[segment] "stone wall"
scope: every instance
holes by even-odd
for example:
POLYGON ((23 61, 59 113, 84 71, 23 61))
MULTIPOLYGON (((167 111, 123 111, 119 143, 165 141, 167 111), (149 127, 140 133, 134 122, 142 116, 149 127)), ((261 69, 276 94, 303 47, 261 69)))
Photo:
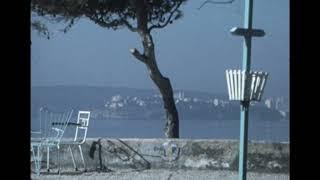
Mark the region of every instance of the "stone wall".
MULTIPOLYGON (((231 170, 237 171, 238 167, 238 141, 226 140, 192 139, 123 139, 96 138, 92 139, 87 139, 86 143, 82 145, 84 157, 88 170, 96 170, 107 171, 114 168, 121 168, 141 170, 150 168, 193 169, 231 170)), ((249 142, 248 147, 248 171, 279 173, 289 173, 289 143, 275 143, 249 142)), ((65 167, 72 168, 73 166, 70 152, 66 146, 61 146, 60 152, 61 164, 62 168, 65 167)), ((75 156, 76 162, 80 170, 83 169, 78 147, 74 146, 72 149, 75 156)), ((51 167, 55 168, 57 163, 57 152, 55 147, 50 153, 50 163, 51 167)), ((43 162, 47 159, 44 151, 43 158, 43 162)))

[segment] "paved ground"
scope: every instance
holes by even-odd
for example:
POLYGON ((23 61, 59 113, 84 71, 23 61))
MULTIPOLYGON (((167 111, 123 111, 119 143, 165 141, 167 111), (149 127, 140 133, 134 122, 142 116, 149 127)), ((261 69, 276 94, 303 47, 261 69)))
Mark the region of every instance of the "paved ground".
MULTIPOLYGON (((39 180, 37 179, 50 180, 76 180, 80 179, 89 180, 147 180, 207 180, 211 179, 224 180, 237 180, 238 176, 236 171, 224 171, 202 170, 175 170, 175 171, 164 169, 150 169, 152 170, 137 171, 133 171, 119 170, 111 172, 103 173, 96 172, 77 173, 73 173, 70 171, 66 172, 62 172, 60 176, 55 173, 43 173, 39 176, 32 174, 30 179, 39 180)), ((273 174, 257 173, 253 173, 249 172, 247 176, 248 176, 247 180, 289 180, 289 174, 273 174)))

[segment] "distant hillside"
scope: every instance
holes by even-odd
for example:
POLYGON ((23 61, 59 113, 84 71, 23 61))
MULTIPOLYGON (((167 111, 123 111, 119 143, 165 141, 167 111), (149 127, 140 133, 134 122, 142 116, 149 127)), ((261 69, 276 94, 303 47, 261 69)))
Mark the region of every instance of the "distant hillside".
MULTIPOLYGON (((116 87, 101 87, 79 86, 53 86, 49 87, 32 87, 31 92, 31 108, 33 117, 37 114, 40 107, 44 106, 55 111, 61 111, 69 109, 79 110, 84 109, 92 111, 92 117, 98 119, 164 119, 164 112, 161 97, 157 90, 151 90, 116 87)), ((178 111, 181 119, 235 119, 239 117, 239 102, 229 101, 227 95, 193 91, 175 90, 174 96, 178 111)), ((258 119, 288 119, 287 101, 282 97, 274 99, 274 98, 265 99, 265 102, 255 103, 252 106, 251 117, 258 119)))
POLYGON ((152 90, 141 90, 130 88, 103 87, 78 86, 37 86, 31 88, 31 92, 32 104, 35 107, 44 106, 48 106, 58 110, 63 110, 67 108, 97 108, 103 106, 107 99, 116 94, 124 94, 132 96, 138 96, 147 95, 147 96, 152 94, 152 90))
MULTIPOLYGON (((49 106, 55 109, 62 110, 66 108, 98 108, 104 105, 109 98, 115 95, 119 94, 123 96, 138 97, 150 97, 156 94, 160 94, 156 90, 140 89, 120 87, 105 87, 83 86, 35 86, 31 88, 32 105, 36 107, 43 106, 49 106)), ((204 92, 188 91, 183 91, 190 96, 203 98, 215 95, 208 93, 204 92)), ((226 95, 217 94, 216 97, 226 97, 226 95)))

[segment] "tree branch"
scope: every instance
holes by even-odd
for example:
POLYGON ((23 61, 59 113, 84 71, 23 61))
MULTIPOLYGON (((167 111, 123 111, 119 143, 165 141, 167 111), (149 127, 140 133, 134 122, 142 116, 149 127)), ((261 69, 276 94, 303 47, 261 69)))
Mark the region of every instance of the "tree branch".
POLYGON ((87 17, 94 22, 102 27, 109 28, 117 29, 119 24, 121 24, 121 22, 117 19, 112 20, 108 22, 103 19, 103 16, 98 17, 98 15, 96 14, 91 14, 93 15, 87 14, 86 17, 87 17))
POLYGON ((31 22, 31 28, 36 30, 41 36, 41 34, 45 36, 46 36, 47 39, 50 39, 50 33, 46 26, 47 25, 42 24, 40 21, 33 21, 35 22, 31 22))
POLYGON ((222 1, 218 1, 206 0, 205 2, 201 4, 201 6, 197 9, 200 10, 205 4, 209 3, 214 4, 230 4, 234 2, 234 0, 222 1))
POLYGON ((120 20, 122 21, 124 25, 126 25, 129 30, 133 32, 137 32, 138 30, 138 28, 133 27, 129 22, 124 19, 120 20))
POLYGON ((160 23, 156 25, 152 25, 152 26, 148 28, 148 33, 150 33, 152 29, 157 28, 162 28, 168 25, 169 21, 170 22, 173 15, 175 13, 182 3, 182 1, 180 1, 177 5, 171 13, 170 11, 170 14, 167 20, 164 24, 161 25, 160 23))
POLYGON ((131 54, 137 59, 144 63, 146 63, 147 59, 146 61, 147 57, 145 55, 141 54, 138 50, 134 48, 135 49, 130 49, 131 54))

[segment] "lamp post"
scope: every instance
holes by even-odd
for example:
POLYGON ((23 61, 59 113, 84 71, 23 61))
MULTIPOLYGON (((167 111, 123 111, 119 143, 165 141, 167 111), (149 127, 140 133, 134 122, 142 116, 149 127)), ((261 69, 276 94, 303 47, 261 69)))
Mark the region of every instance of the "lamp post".
POLYGON ((250 71, 251 63, 251 43, 252 37, 262 37, 266 34, 263 30, 257 29, 252 29, 253 4, 253 0, 245 0, 245 9, 244 24, 244 28, 235 27, 230 30, 231 34, 244 37, 243 46, 242 72, 238 71, 238 73, 236 72, 229 71, 226 72, 228 84, 229 98, 231 100, 240 100, 240 131, 239 154, 239 180, 246 180, 247 168, 247 155, 248 133, 248 127, 249 111, 250 101, 253 100, 260 101, 261 97, 266 81, 268 74, 261 72, 254 72, 250 71))

